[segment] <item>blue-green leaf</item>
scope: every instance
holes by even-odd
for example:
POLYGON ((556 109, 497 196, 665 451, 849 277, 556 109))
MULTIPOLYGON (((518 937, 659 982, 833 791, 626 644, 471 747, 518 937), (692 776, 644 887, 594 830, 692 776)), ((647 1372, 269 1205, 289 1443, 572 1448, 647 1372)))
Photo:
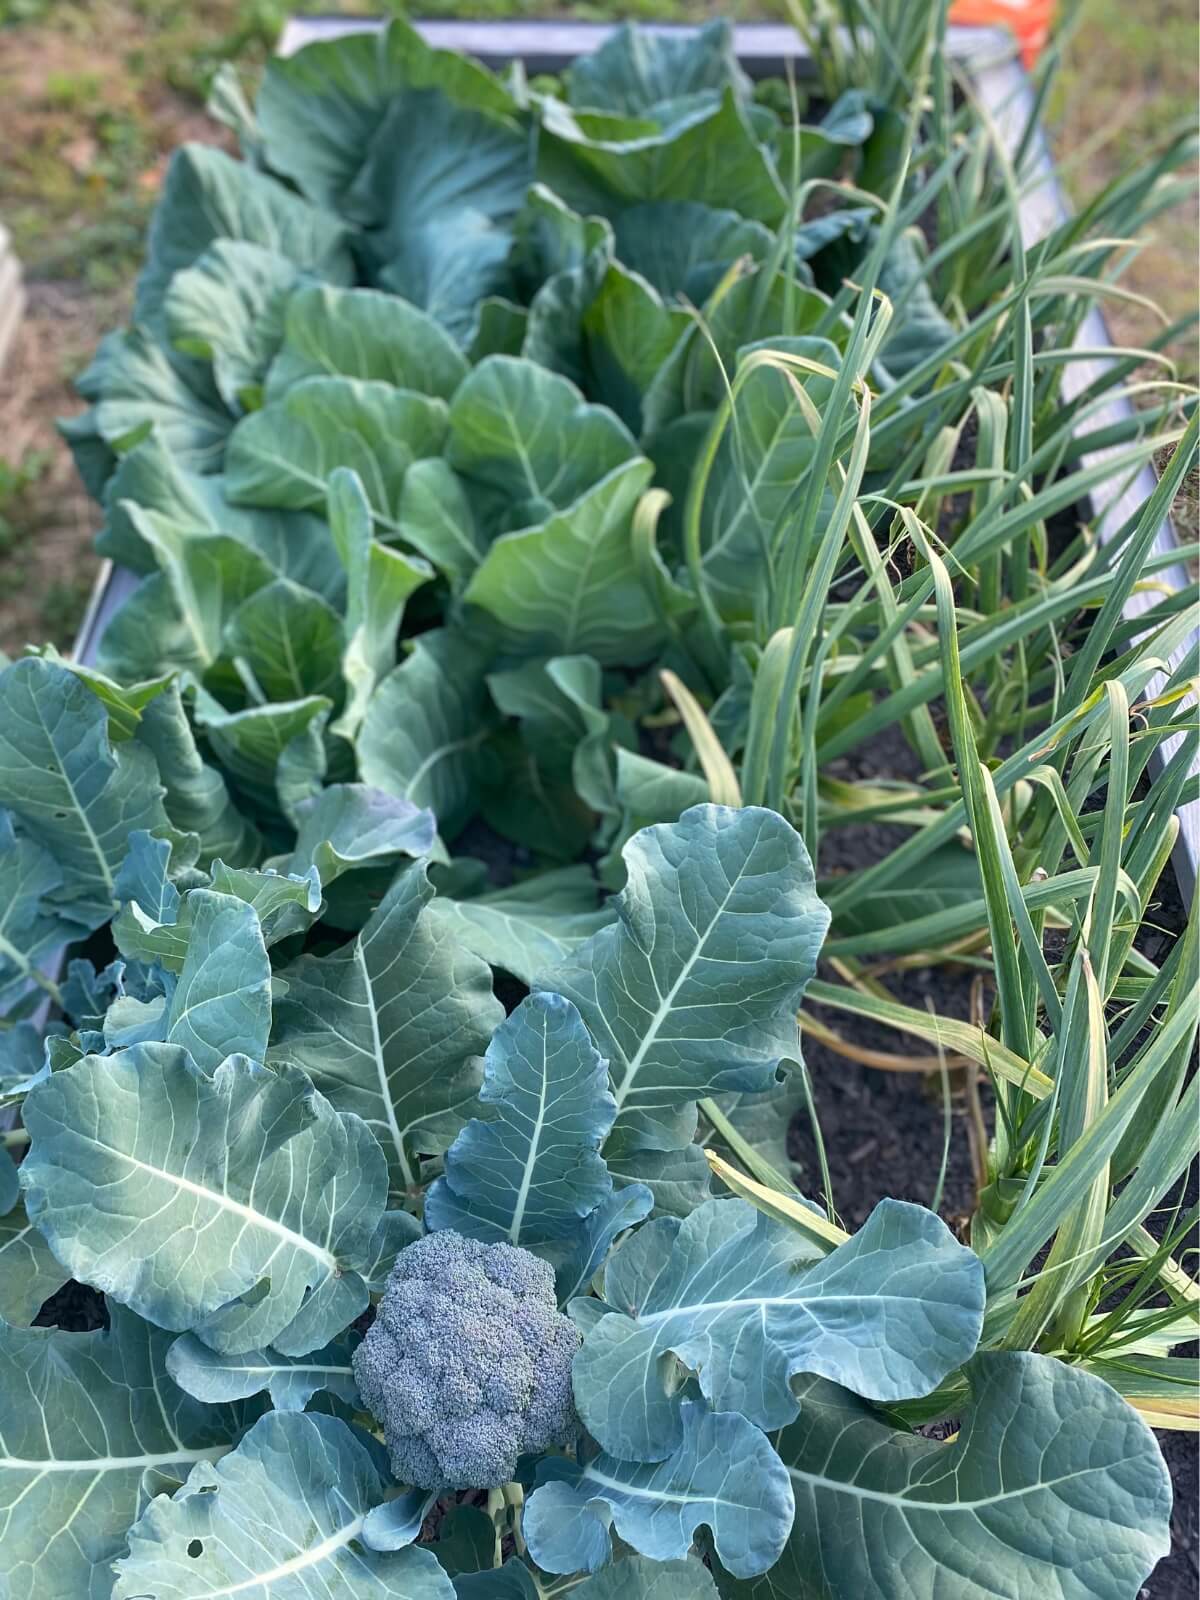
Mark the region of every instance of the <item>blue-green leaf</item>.
POLYGON ((517 212, 532 177, 530 136, 511 119, 491 111, 460 106, 434 89, 400 96, 390 103, 347 200, 348 212, 364 224, 366 247, 380 281, 397 294, 422 307, 464 342, 470 335, 478 302, 486 295, 505 292, 509 281, 507 262, 510 237, 506 226, 517 212))
POLYGON ((645 279, 665 298, 682 296, 695 305, 703 305, 731 264, 746 257, 761 262, 769 255, 774 241, 770 230, 739 215, 737 211, 717 209, 690 201, 662 200, 628 207, 619 213, 614 222, 616 254, 621 263, 645 279))
POLYGON ((226 495, 224 475, 186 471, 158 437, 153 434, 122 458, 109 487, 107 503, 108 522, 96 541, 100 553, 140 573, 153 572, 156 560, 134 525, 129 508, 134 506, 160 515, 186 532, 228 535, 257 552, 274 572, 290 578, 336 602, 343 577, 324 522, 312 514, 269 507, 236 507, 226 495))
POLYGON ((333 375, 386 382, 396 388, 449 399, 468 371, 467 362, 454 342, 436 321, 400 297, 367 289, 341 289, 311 283, 297 290, 288 302, 281 349, 267 376, 267 400, 281 399, 294 384, 310 376, 333 375))
POLYGON ((718 1592, 711 1573, 696 1556, 676 1560, 660 1561, 633 1554, 601 1570, 572 1591, 576 1600, 717 1600, 718 1592))
POLYGON ((434 570, 426 561, 374 540, 370 505, 358 475, 346 468, 337 468, 330 478, 328 508, 331 535, 346 573, 345 646, 339 665, 345 681, 347 705, 332 731, 351 741, 359 728, 375 685, 395 666, 397 643, 406 604, 413 591, 435 578, 434 570))
POLYGON ((763 1433, 738 1414, 714 1414, 691 1402, 682 1407, 682 1441, 670 1458, 655 1464, 632 1463, 601 1454, 583 1466, 548 1459, 540 1470, 541 1481, 526 1505, 523 1527, 531 1555, 538 1565, 551 1572, 595 1571, 607 1561, 611 1546, 610 1528, 637 1551, 660 1561, 685 1558, 699 1526, 707 1525, 724 1566, 735 1575, 747 1577, 766 1571, 780 1556, 792 1524, 794 1500, 787 1472, 763 1433))
POLYGON ((658 200, 694 201, 716 208, 734 209, 752 220, 774 228, 785 215, 786 197, 774 161, 758 139, 734 89, 728 88, 719 96, 705 92, 672 107, 668 124, 659 131, 653 121, 572 112, 560 101, 543 101, 543 122, 538 141, 537 176, 577 212, 613 217, 630 204, 658 200))
MULTIPOLYGON (((556 1292, 560 1305, 571 1303, 575 1296, 585 1294, 617 1236, 644 1219, 652 1208, 654 1197, 648 1186, 633 1182, 611 1191, 583 1221, 570 1253, 558 1261, 556 1269, 556 1292)), ((599 1306, 599 1300, 575 1301, 576 1308, 583 1303, 599 1306)))
POLYGON ((612 920, 608 906, 598 907, 597 883, 588 867, 581 864, 552 870, 512 885, 463 898, 440 892, 433 906, 434 914, 452 929, 456 939, 494 967, 501 968, 529 985, 612 920))
POLYGON ((491 534, 531 527, 564 509, 607 474, 637 455, 634 441, 622 423, 606 408, 587 404, 573 383, 529 360, 494 355, 481 362, 459 388, 451 405, 447 461, 465 480, 480 517, 491 534))
POLYGON ((329 955, 304 954, 281 973, 287 989, 275 1003, 271 1060, 298 1062, 336 1107, 362 1117, 386 1152, 393 1189, 403 1194, 419 1177, 419 1156, 444 1151, 469 1115, 479 1084, 478 1058, 504 1014, 492 993, 490 968, 456 941, 451 930, 428 913, 433 892, 421 863, 401 875, 356 939, 329 955))
POLYGON ((828 1255, 741 1200, 710 1200, 683 1221, 664 1217, 646 1225, 614 1256, 605 1273, 604 1299, 616 1309, 591 1330, 572 1371, 577 1401, 587 1427, 610 1454, 641 1460, 659 1459, 678 1447, 681 1431, 679 1394, 666 1384, 668 1355, 697 1372, 701 1390, 715 1410, 740 1412, 768 1431, 785 1425, 797 1415, 790 1381, 800 1372, 819 1373, 878 1401, 927 1394, 975 1352, 982 1323, 984 1288, 982 1265, 932 1213, 904 1202, 884 1200, 856 1236, 828 1255))
POLYGON ((275 863, 278 870, 300 875, 315 867, 325 888, 346 873, 369 868, 396 867, 403 858, 424 856, 432 849, 436 827, 432 813, 394 795, 359 784, 335 784, 296 808, 297 836, 291 854, 275 863))
POLYGON ((436 1182, 426 1197, 425 1220, 429 1228, 448 1227, 488 1242, 503 1241, 530 1249, 571 1238, 587 1215, 608 1195, 612 1184, 598 1149, 615 1116, 615 1104, 609 1091, 607 1065, 595 1048, 574 1006, 555 995, 539 994, 528 997, 497 1030, 487 1050, 480 1100, 494 1110, 488 1121, 470 1120, 445 1155, 445 1177, 436 1182))
POLYGON ((456 1600, 539 1600, 540 1592, 530 1571, 518 1558, 512 1558, 498 1569, 461 1573, 454 1578, 456 1600))
POLYGON ((155 1498, 129 1533, 129 1554, 117 1561, 113 1600, 181 1600, 201 1594, 241 1593, 273 1600, 325 1600, 333 1594, 353 1594, 365 1600, 454 1600, 453 1586, 430 1551, 411 1548, 380 1554, 366 1550, 361 1537, 368 1512, 383 1500, 388 1488, 386 1456, 376 1441, 334 1416, 282 1411, 261 1417, 237 1448, 214 1464, 198 1465, 175 1495, 155 1498))
POLYGON ((126 1530, 139 1511, 143 1473, 183 1477, 195 1462, 219 1459, 235 1439, 240 1419, 237 1407, 201 1405, 177 1388, 163 1367, 169 1335, 113 1305, 109 1329, 86 1333, 0 1326, 0 1520, 5 1531, 0 1546, 0 1589, 5 1595, 77 1600, 109 1600, 112 1590, 111 1561, 125 1549, 126 1530))
POLYGON ((397 18, 384 28, 313 43, 289 57, 273 56, 268 62, 256 109, 271 167, 296 182, 301 192, 324 207, 339 210, 366 157, 368 145, 392 102, 411 91, 438 89, 455 104, 503 113, 517 110, 512 96, 492 73, 457 52, 431 49, 414 27, 397 18))
POLYGON ((39 1230, 30 1223, 22 1206, 17 1205, 0 1217, 0 1320, 13 1326, 27 1326, 32 1324, 43 1304, 66 1282, 69 1275, 57 1261, 39 1230))
POLYGON ((51 855, 33 840, 16 834, 9 814, 0 809, 0 1015, 35 986, 46 987, 50 979, 40 970, 49 955, 63 942, 84 930, 62 920, 48 898, 63 887, 62 873, 51 855))
POLYGON ((349 247, 350 230, 336 218, 312 206, 271 177, 207 144, 184 144, 173 155, 149 234, 148 261, 138 281, 135 317, 138 324, 161 324, 166 292, 176 274, 196 261, 216 239, 240 240, 270 248, 319 277, 339 284, 355 281, 355 267, 349 247))
POLYGON ((25 658, 0 671, 0 806, 9 808, 33 840, 52 856, 65 882, 60 902, 70 904, 70 915, 93 927, 112 913, 115 875, 125 857, 130 831, 162 829, 167 825, 155 763, 147 750, 132 740, 114 748, 108 740, 106 710, 89 688, 69 670, 38 658, 25 658))
POLYGON ((332 703, 323 695, 229 711, 210 695, 197 695, 196 718, 226 772, 251 804, 268 812, 278 811, 294 822, 299 806, 319 793, 325 769, 324 728, 332 703))
POLYGON ((276 578, 242 600, 225 622, 222 637, 222 651, 241 672, 247 668, 251 679, 270 701, 298 700, 308 695, 340 696, 342 689, 342 657, 346 640, 340 615, 326 600, 286 578, 276 578))
POLYGON ((731 25, 722 19, 690 33, 662 34, 623 23, 599 48, 575 61, 566 73, 567 96, 572 105, 637 116, 653 116, 660 105, 683 96, 732 87, 743 98, 749 97, 750 84, 737 63, 731 25))
POLYGON ((943 1444, 889 1428, 861 1401, 819 1378, 797 1385, 800 1416, 777 1440, 796 1495, 796 1524, 777 1567, 754 1583, 722 1582, 722 1591, 739 1600, 893 1600, 897 1594, 950 1595, 962 1600, 1129 1600, 1170 1546, 1171 1481, 1153 1436, 1137 1413, 1100 1380, 1039 1354, 998 1352, 980 1355, 967 1368, 973 1400, 955 1440, 943 1444))
POLYGON ((165 313, 172 345, 186 354, 212 362, 214 382, 226 406, 234 414, 259 404, 264 376, 283 338, 285 310, 294 288, 304 275, 295 263, 277 252, 246 241, 217 240, 192 266, 177 273, 166 292, 165 313))
POLYGON ((244 1399, 266 1392, 277 1411, 303 1410, 313 1394, 322 1389, 355 1406, 358 1402, 349 1345, 334 1344, 300 1357, 287 1357, 269 1348, 230 1355, 217 1353, 191 1333, 184 1334, 170 1345, 166 1354, 166 1369, 182 1390, 209 1405, 244 1399))
POLYGON ((199 888, 189 895, 190 927, 187 955, 166 1017, 166 1041, 184 1048, 201 1069, 214 1070, 227 1056, 244 1055, 258 1061, 264 1057, 271 1019, 270 989, 271 971, 259 919, 253 907, 233 896, 199 888))
POLYGON ((641 576, 633 546, 632 521, 639 500, 654 475, 651 462, 636 457, 613 469, 564 510, 526 528, 497 537, 472 577, 464 598, 490 614, 506 646, 523 654, 589 653, 603 665, 635 665, 645 660, 664 637, 664 622, 641 576))
POLYGON ((695 1127, 695 1101, 730 1089, 759 1093, 772 1087, 780 1061, 799 1058, 796 1014, 828 924, 828 912, 816 895, 812 866, 799 835, 783 818, 762 808, 692 807, 676 824, 644 828, 623 849, 628 885, 615 902, 619 920, 577 950, 562 966, 540 976, 536 988, 561 993, 574 1002, 610 1066, 619 1113, 614 1135, 633 1148, 672 1149, 688 1144, 695 1127))
POLYGON ((337 376, 316 376, 295 384, 284 396, 242 420, 231 437, 227 457, 226 490, 231 498, 243 503, 296 510, 325 509, 330 478, 338 467, 354 469, 365 487, 375 519, 381 526, 399 532, 398 509, 404 474, 413 461, 440 453, 447 427, 445 402, 380 382, 337 376))
POLYGON ((219 471, 234 418, 216 390, 209 370, 158 342, 144 325, 108 336, 93 364, 99 397, 94 416, 98 432, 119 457, 136 446, 153 433, 185 469, 207 474, 219 471))
POLYGON ((446 629, 418 636, 411 655, 383 679, 370 699, 358 741, 359 769, 364 782, 433 812, 444 837, 453 838, 477 808, 482 777, 487 769, 486 742, 495 724, 486 688, 487 652, 466 632, 446 629))
POLYGON ((21 1169, 27 1209, 69 1272, 165 1328, 194 1329, 214 1348, 229 1353, 274 1344, 286 1354, 306 1354, 339 1332, 368 1304, 364 1270, 386 1198, 386 1165, 371 1133, 359 1119, 338 1114, 296 1068, 268 1069, 234 1056, 208 1074, 176 1046, 144 1043, 108 1056, 91 1056, 37 1084, 22 1109, 32 1143, 21 1169))

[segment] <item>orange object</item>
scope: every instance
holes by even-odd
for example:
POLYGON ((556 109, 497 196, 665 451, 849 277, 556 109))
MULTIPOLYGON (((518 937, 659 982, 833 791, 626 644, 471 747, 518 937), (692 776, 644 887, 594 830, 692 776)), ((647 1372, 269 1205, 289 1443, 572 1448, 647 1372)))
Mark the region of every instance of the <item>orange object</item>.
POLYGON ((950 20, 959 24, 983 26, 1006 26, 1017 38, 1023 64, 1029 69, 1034 65, 1049 36, 1054 9, 1054 0, 953 0, 950 10, 950 20))

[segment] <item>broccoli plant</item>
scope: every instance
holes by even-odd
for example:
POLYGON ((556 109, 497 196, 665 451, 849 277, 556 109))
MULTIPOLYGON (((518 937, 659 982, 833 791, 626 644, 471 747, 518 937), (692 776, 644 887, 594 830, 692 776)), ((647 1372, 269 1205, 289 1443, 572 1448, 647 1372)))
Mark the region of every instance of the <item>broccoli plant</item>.
POLYGON ((572 1445, 580 1432, 571 1389, 571 1364, 581 1340, 577 1328, 557 1310, 553 1268, 529 1251, 502 1243, 484 1244, 447 1229, 418 1240, 400 1252, 390 1273, 374 1321, 352 1360, 362 1402, 382 1424, 394 1476, 401 1482, 432 1490, 499 1487, 514 1478, 519 1456, 572 1445))
MULTIPOLYGON (((828 922, 800 835, 773 811, 705 804, 635 834, 622 853, 626 882, 590 933, 566 938, 506 1017, 471 923, 432 887, 426 858, 394 863, 400 840, 432 842, 432 829, 354 787, 328 791, 287 871, 188 867, 186 843, 135 831, 113 926, 123 958, 103 973, 77 961, 60 991, 71 1023, 50 1037, 46 1062, 2 1081, 24 1114, 18 1229, 5 1236, 4 1306, 15 1320, 69 1276, 104 1293, 110 1325, 93 1333, 0 1327, 0 1503, 6 1510, 2 1568, 13 1592, 75 1600, 115 1575, 114 1600, 239 1592, 288 1597, 339 1591, 426 1600, 578 1592, 586 1597, 814 1595, 876 1600, 936 1589, 951 1567, 976 1595, 1129 1596, 1163 1547, 1170 1491, 1152 1434, 1112 1388, 1048 1356, 1001 1349, 985 1336, 982 1262, 926 1209, 886 1200, 852 1237, 792 1188, 773 1128, 787 1127, 800 1060, 797 1012, 828 922), (382 869, 395 881, 356 934, 339 944, 329 918, 382 869), (953 1443, 914 1439, 903 1420, 915 1402, 920 1415, 959 1419, 953 1443), (338 831, 346 816, 374 816, 373 853, 338 831)), ((508 903, 508 949, 552 935, 508 903)))

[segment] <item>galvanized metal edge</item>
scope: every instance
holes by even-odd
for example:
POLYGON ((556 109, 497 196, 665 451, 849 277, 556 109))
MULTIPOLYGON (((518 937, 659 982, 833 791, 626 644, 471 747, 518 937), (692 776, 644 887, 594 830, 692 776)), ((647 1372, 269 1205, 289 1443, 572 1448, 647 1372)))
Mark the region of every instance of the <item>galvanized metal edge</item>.
MULTIPOLYGON (((430 21, 413 24, 433 47, 463 52, 494 68, 519 58, 531 72, 560 71, 578 56, 600 47, 619 25, 578 21, 503 20, 483 21, 430 21)), ((734 46, 741 65, 752 78, 779 75, 789 60, 800 76, 812 75, 812 61, 798 33, 789 26, 772 23, 735 23, 734 46)), ((317 40, 383 29, 384 19, 332 15, 291 18, 284 27, 276 50, 284 57, 317 40)), ((1014 48, 1010 34, 1000 29, 953 26, 948 29, 947 51, 956 61, 967 64, 1011 57, 1014 48)), ((643 32, 665 36, 685 36, 697 32, 695 25, 642 23, 643 32)))

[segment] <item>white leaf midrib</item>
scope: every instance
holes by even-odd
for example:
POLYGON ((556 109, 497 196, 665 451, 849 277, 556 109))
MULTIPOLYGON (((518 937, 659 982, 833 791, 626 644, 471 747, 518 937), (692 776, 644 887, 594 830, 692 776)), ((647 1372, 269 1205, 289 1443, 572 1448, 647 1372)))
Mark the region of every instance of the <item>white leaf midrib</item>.
POLYGON ((225 1194, 142 1160, 99 1140, 93 1139, 89 1143, 134 1168, 242 1218, 252 1225, 273 1233, 296 1249, 322 1263, 333 1276, 340 1272, 337 1258, 333 1253, 268 1215, 225 1194))

